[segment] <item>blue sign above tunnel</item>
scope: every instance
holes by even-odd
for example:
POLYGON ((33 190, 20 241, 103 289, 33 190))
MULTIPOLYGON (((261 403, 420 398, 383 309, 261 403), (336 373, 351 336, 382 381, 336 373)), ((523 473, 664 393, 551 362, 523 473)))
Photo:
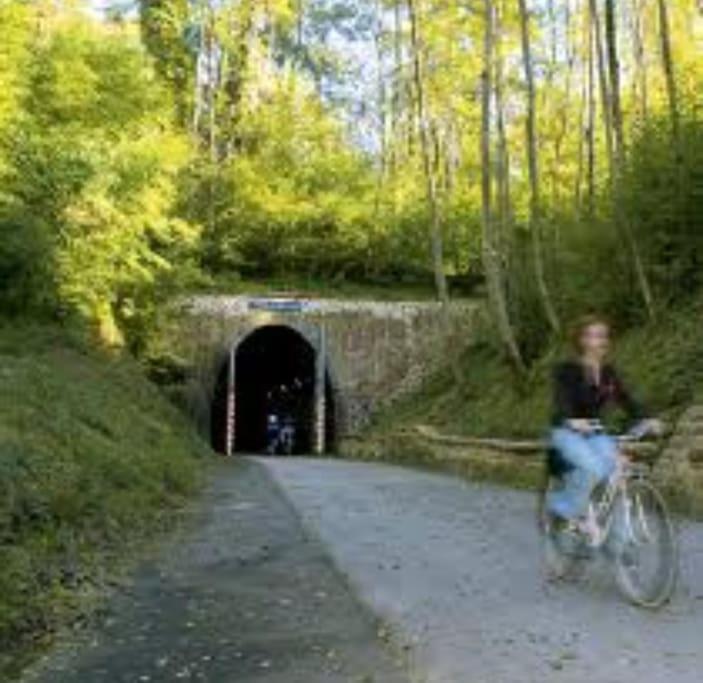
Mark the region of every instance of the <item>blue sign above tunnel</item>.
POLYGON ((263 298, 250 299, 247 306, 251 310, 261 310, 275 312, 286 312, 299 313, 313 309, 313 303, 305 300, 289 299, 263 298))

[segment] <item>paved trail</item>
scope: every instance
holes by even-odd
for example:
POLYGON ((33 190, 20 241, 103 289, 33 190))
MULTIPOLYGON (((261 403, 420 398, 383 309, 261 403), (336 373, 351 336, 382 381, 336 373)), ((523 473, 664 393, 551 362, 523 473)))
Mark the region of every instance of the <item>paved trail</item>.
POLYGON ((585 584, 546 586, 541 578, 539 545, 534 522, 533 495, 462 482, 455 478, 381 465, 307 459, 272 459, 261 461, 284 490, 310 531, 320 537, 339 566, 365 602, 392 625, 401 641, 412 644, 414 677, 433 683, 697 683, 703 682, 703 525, 687 524, 682 537, 682 587, 671 605, 655 614, 624 605, 604 568, 594 570, 585 584))

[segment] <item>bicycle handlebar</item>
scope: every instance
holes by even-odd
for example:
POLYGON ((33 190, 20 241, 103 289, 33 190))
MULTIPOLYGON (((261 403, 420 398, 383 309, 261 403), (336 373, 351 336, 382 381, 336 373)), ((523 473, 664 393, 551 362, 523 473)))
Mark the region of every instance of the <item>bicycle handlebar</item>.
MULTIPOLYGON (((613 435, 613 438, 619 443, 630 443, 640 441, 649 436, 658 436, 658 430, 653 427, 652 420, 645 419, 638 422, 626 432, 622 434, 613 435)), ((590 420, 590 433, 606 433, 605 427, 601 420, 590 420)))

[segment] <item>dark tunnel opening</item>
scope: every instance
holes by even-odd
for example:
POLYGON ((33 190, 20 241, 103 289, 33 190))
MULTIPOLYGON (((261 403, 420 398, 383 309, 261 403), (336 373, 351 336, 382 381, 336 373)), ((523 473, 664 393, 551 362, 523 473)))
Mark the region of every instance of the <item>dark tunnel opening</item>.
MULTIPOLYGON (((269 452, 299 454, 311 453, 314 449, 316 351, 303 336, 287 326, 263 326, 252 333, 238 346, 235 357, 234 451, 242 453, 262 453, 269 452), (290 441, 281 438, 282 433, 289 435, 290 441)), ((227 444, 227 392, 230 360, 224 362, 219 372, 212 404, 212 446, 218 453, 225 453, 227 444)), ((326 412, 325 417, 325 451, 333 451, 335 438, 335 417, 334 393, 328 375, 325 379, 326 412)))

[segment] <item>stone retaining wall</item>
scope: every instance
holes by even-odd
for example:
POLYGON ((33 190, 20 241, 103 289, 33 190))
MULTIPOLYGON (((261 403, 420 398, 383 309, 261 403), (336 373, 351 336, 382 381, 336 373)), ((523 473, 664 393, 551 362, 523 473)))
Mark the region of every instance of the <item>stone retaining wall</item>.
POLYGON ((301 334, 315 350, 317 363, 322 353, 334 398, 335 422, 339 436, 360 432, 377 409, 417 390, 428 377, 446 364, 449 354, 458 354, 469 345, 473 331, 484 310, 481 302, 453 301, 445 318, 441 305, 431 302, 344 301, 327 299, 262 298, 242 296, 198 296, 184 302, 178 323, 170 334, 175 352, 182 357, 191 369, 186 399, 199 424, 206 430, 209 423, 209 410, 217 374, 233 349, 257 329, 268 326, 287 326, 301 334), (323 333, 325 341, 322 349, 319 341, 323 333))

